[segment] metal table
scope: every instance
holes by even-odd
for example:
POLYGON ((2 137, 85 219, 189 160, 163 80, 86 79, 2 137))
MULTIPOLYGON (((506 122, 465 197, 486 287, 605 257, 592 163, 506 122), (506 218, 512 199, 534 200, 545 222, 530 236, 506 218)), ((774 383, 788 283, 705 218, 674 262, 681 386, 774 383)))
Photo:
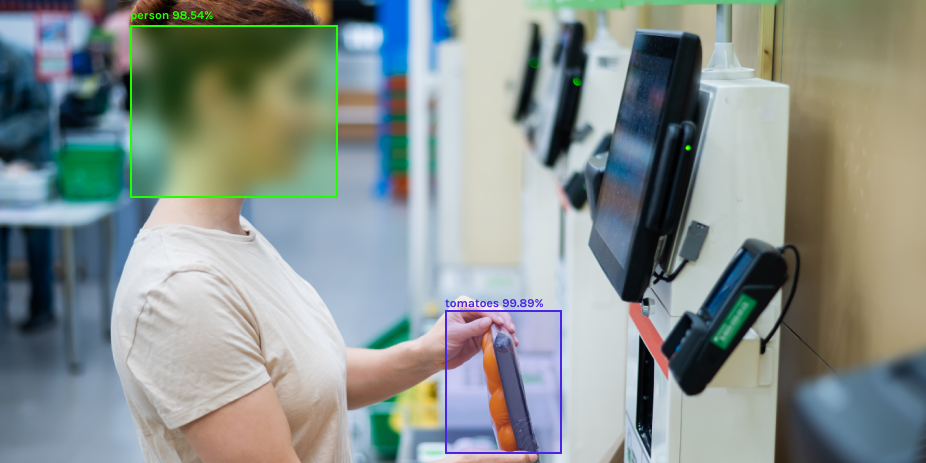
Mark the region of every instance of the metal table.
POLYGON ((103 253, 102 304, 103 333, 108 339, 112 306, 112 263, 115 245, 113 223, 113 213, 128 202, 128 198, 124 196, 116 201, 68 202, 61 200, 54 200, 27 208, 0 208, 0 227, 51 228, 60 230, 64 276, 64 320, 66 353, 70 372, 77 374, 82 370, 82 361, 79 342, 79 310, 76 294, 76 267, 74 253, 74 228, 86 226, 102 220, 101 247, 103 253))

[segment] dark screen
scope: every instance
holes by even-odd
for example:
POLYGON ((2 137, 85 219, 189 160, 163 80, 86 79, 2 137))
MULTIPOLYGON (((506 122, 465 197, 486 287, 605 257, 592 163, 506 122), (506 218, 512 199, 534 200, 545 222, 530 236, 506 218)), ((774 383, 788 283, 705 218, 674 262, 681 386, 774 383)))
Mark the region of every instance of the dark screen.
POLYGON ((548 156, 550 150, 557 148, 550 146, 555 128, 557 116, 560 110, 559 106, 562 90, 566 60, 565 56, 572 34, 572 27, 562 26, 555 53, 554 51, 552 78, 547 82, 546 97, 549 105, 539 128, 536 146, 542 160, 548 156))
POLYGON ((714 318, 728 297, 735 286, 744 275, 754 257, 747 252, 740 251, 739 255, 734 261, 732 268, 726 276, 721 286, 710 301, 705 307, 705 309, 710 318, 714 318))
POLYGON ((666 94, 674 60, 668 58, 653 56, 635 50, 632 54, 619 113, 614 132, 611 150, 599 195, 598 208, 595 219, 595 228, 621 266, 625 268, 635 227, 639 221, 648 172, 655 154, 659 123, 664 112, 666 94))

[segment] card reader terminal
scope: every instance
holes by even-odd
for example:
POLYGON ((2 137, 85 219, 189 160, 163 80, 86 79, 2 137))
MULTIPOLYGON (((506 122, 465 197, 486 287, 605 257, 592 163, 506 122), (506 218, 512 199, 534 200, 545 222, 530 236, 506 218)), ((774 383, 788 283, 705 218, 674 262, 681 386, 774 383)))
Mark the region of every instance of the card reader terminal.
POLYGON ((728 265, 697 313, 686 312, 675 326, 660 349, 669 360, 669 369, 683 391, 690 396, 703 391, 787 279, 787 264, 780 250, 760 240, 749 239, 742 245, 728 265))

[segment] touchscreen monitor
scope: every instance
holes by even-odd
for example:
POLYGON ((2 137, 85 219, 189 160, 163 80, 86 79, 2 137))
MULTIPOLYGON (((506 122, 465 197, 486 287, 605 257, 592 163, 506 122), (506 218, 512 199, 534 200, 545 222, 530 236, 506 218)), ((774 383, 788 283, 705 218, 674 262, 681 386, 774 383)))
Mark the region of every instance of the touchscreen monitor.
POLYGON ((580 97, 580 88, 585 66, 585 54, 583 50, 585 37, 584 28, 580 22, 562 24, 553 59, 552 79, 543 98, 547 99, 548 106, 541 122, 534 145, 534 151, 539 160, 547 166, 553 166, 558 158, 570 145, 580 97))
POLYGON ((540 28, 537 23, 530 24, 530 40, 524 66, 524 71, 516 104, 514 118, 516 122, 524 120, 532 110, 533 96, 534 90, 536 83, 540 61, 541 43, 540 28))
POLYGON ((701 61, 701 45, 697 35, 680 32, 639 30, 636 34, 620 106, 597 204, 597 210, 589 244, 600 265, 623 300, 631 302, 640 302, 654 268, 660 231, 647 230, 642 219, 654 194, 653 176, 669 125, 693 120, 696 110, 701 61))

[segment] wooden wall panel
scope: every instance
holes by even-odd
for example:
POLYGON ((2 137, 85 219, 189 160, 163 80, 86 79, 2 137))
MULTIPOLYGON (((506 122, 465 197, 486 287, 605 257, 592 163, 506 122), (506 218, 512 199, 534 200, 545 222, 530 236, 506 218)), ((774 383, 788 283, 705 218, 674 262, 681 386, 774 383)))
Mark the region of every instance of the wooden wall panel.
POLYGON ((919 139, 926 117, 926 54, 921 47, 926 41, 926 2, 915 0, 876 2, 860 0, 785 0, 777 7, 774 78, 791 86, 791 102, 786 239, 799 247, 802 254, 801 280, 796 299, 783 327, 780 370, 777 462, 787 462, 789 411, 793 390, 802 380, 828 372, 824 361, 839 371, 926 346, 922 331, 926 318, 920 294, 926 274, 922 261, 926 254, 926 146, 919 139), (789 328, 807 343, 802 344, 789 328))
MULTIPOLYGON (((706 66, 711 56, 716 38, 716 5, 683 5, 681 6, 650 6, 649 24, 645 27, 660 30, 680 30, 696 34, 700 37, 702 45, 702 56, 703 66, 706 66)), ((734 41, 735 51, 740 54, 740 49, 734 41)))
POLYGON ((608 19, 609 23, 609 31, 614 38, 623 46, 628 48, 632 45, 636 29, 643 27, 640 22, 640 18, 641 7, 629 7, 621 10, 613 10, 609 11, 608 19))
POLYGON ((790 428, 792 397, 797 386, 803 379, 832 373, 829 367, 805 345, 801 341, 788 327, 782 326, 780 332, 775 336, 780 336, 780 348, 779 353, 781 360, 779 367, 778 411, 776 425, 776 463, 790 463, 790 428))
MULTIPOLYGON (((629 47, 632 43, 635 30, 639 28, 670 30, 681 30, 699 35, 702 43, 702 64, 706 66, 712 54, 716 37, 716 5, 687 5, 685 6, 659 6, 629 7, 622 10, 610 11, 609 16, 611 34, 623 45, 629 47)), ((761 5, 735 5, 734 10, 734 48, 743 67, 755 68, 758 62, 757 51, 761 9, 761 5)))
POLYGON ((921 263, 926 254, 926 180, 926 145, 920 139, 926 117, 926 54, 921 46, 926 42, 926 3, 918 0, 875 2, 860 0, 787 0, 783 5, 783 31, 781 55, 781 81, 791 86, 791 124, 786 238, 800 247, 804 260, 800 289, 787 323, 837 370, 926 346, 922 330, 926 322, 921 295, 926 269, 921 263))

